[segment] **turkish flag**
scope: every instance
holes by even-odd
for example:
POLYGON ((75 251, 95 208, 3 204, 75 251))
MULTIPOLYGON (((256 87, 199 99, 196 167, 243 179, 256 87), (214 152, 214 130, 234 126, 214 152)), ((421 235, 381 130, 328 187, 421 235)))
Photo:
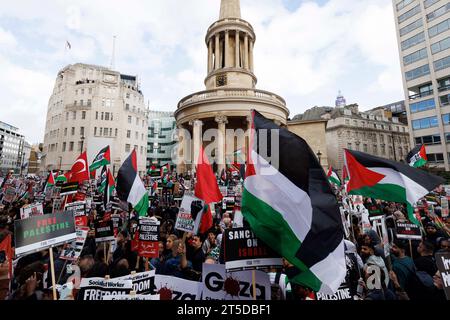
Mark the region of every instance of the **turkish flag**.
POLYGON ((87 153, 83 152, 78 158, 71 168, 71 175, 70 182, 77 182, 82 183, 82 182, 90 179, 89 171, 87 161, 87 153))

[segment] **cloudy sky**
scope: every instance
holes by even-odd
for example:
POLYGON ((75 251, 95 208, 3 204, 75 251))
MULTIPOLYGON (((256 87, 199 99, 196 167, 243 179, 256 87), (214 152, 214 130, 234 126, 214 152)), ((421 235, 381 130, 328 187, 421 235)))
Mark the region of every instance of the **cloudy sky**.
MULTIPOLYGON (((203 80, 206 74, 207 49, 204 40, 207 28, 219 17, 220 0, 26 0, 2 1, 0 11, 0 120, 18 126, 31 144, 43 140, 46 110, 57 72, 67 64, 79 62, 110 66, 113 35, 117 35, 116 69, 123 73, 139 75, 143 91, 151 109, 173 111, 181 98, 196 91, 204 90, 203 80), (72 44, 72 50, 65 50, 66 40, 72 44)), ((338 91, 342 91, 348 103, 358 103, 363 110, 404 99, 403 93, 392 5, 390 0, 241 0, 242 17, 253 25, 257 36, 255 47, 255 72, 258 79, 257 88, 275 92, 286 99, 292 117, 315 105, 333 105, 338 91)))

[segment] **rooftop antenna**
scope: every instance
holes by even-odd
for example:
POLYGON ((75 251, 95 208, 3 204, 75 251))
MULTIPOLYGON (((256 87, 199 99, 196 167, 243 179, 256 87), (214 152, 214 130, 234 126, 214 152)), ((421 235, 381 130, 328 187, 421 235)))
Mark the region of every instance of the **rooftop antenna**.
POLYGON ((113 37, 113 45, 111 61, 110 65, 110 69, 113 70, 115 69, 115 56, 116 44, 116 40, 117 36, 115 34, 113 37))

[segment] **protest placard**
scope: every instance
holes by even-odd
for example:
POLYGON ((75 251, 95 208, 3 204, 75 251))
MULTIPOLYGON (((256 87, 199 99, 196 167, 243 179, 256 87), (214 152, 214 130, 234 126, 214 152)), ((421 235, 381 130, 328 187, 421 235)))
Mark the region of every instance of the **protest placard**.
POLYGON ((191 195, 186 194, 183 198, 176 220, 175 229, 196 234, 198 230, 200 219, 196 219, 201 212, 203 208, 203 202, 197 198, 191 195))
POLYGON ((64 212, 64 199, 58 198, 53 200, 53 204, 52 213, 59 213, 64 212))
POLYGON ((93 278, 82 278, 80 285, 80 290, 78 294, 78 300, 91 301, 103 300, 103 296, 113 296, 128 295, 132 290, 132 280, 115 279, 93 278))
POLYGON ((76 230, 76 240, 62 250, 60 257, 60 259, 74 261, 76 261, 79 257, 83 248, 89 231, 89 227, 77 227, 76 230))
POLYGON ((16 193, 15 188, 11 187, 8 187, 5 191, 4 198, 3 196, 3 201, 7 203, 12 203, 14 200, 16 196, 16 193))
POLYGON ((396 221, 395 226, 396 224, 396 230, 397 238, 400 239, 417 240, 421 240, 422 238, 420 227, 412 223, 409 223, 396 221))
POLYGON ((450 253, 448 252, 439 252, 435 254, 435 258, 436 264, 440 273, 443 285, 443 287, 447 300, 450 300, 450 253))
POLYGON ((43 205, 39 203, 35 203, 37 204, 33 204, 25 206, 20 209, 20 213, 21 219, 25 219, 30 217, 33 216, 39 216, 44 214, 43 209, 43 205))
POLYGON ((160 300, 200 300, 201 290, 201 282, 187 280, 171 276, 159 275, 155 275, 155 279, 156 293, 160 295, 160 300))
POLYGON ((269 275, 262 271, 242 271, 230 273, 226 273, 225 265, 215 264, 203 264, 202 281, 203 285, 202 290, 202 300, 253 300, 252 272, 255 272, 256 300, 271 300, 271 287, 269 275))
POLYGON ((225 230, 224 237, 224 251, 225 267, 227 272, 261 268, 268 267, 282 267, 282 260, 281 256, 277 254, 261 240, 257 238, 255 234, 248 228, 235 228, 231 229, 225 230))
POLYGON ((75 222, 76 226, 82 227, 83 226, 87 226, 88 222, 87 210, 88 212, 86 201, 76 201, 78 202, 73 202, 65 205, 67 206, 65 206, 66 211, 73 211, 74 213, 75 222))
POLYGON ((70 182, 63 184, 60 188, 60 195, 62 196, 66 195, 73 194, 77 193, 79 186, 78 182, 70 182))
POLYGON ((316 293, 316 300, 337 300, 341 301, 350 300, 354 300, 350 292, 350 288, 349 284, 345 283, 343 283, 333 295, 331 295, 319 292, 316 293))
POLYGON ((443 196, 442 198, 441 196, 441 217, 444 218, 448 217, 449 215, 449 205, 447 196, 443 196))
POLYGON ((94 225, 95 231, 95 240, 97 243, 100 242, 104 242, 111 241, 115 240, 114 234, 113 221, 111 220, 105 221, 101 220, 97 220, 94 225))
POLYGON ((155 283, 155 270, 148 271, 139 273, 133 273, 129 275, 117 278, 115 279, 128 280, 132 280, 133 287, 132 291, 138 294, 148 295, 152 295, 156 294, 157 290, 155 283))
POLYGON ((139 240, 138 251, 138 255, 142 257, 155 258, 159 257, 159 230, 160 222, 149 218, 144 217, 140 217, 138 229, 139 235, 138 242, 139 240))
POLYGON ((75 227, 73 213, 71 212, 63 212, 65 213, 37 216, 26 219, 14 221, 15 233, 16 256, 20 256, 34 252, 39 251, 68 242, 72 242, 76 237, 75 227))
POLYGON ((369 232, 372 228, 369 218, 369 214, 368 210, 363 210, 361 214, 361 224, 362 222, 363 233, 365 233, 369 232))

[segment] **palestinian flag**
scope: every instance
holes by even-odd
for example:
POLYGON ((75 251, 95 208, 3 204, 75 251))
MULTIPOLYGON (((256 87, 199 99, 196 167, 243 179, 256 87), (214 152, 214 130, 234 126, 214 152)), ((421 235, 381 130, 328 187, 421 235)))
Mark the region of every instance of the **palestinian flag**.
POLYGON ((150 169, 148 170, 148 174, 152 177, 161 177, 161 173, 160 170, 157 169, 155 165, 152 165, 150 169))
POLYGON ((43 191, 44 193, 46 192, 47 188, 53 187, 56 183, 55 178, 54 180, 54 176, 52 172, 53 171, 50 171, 48 177, 46 181, 46 185, 45 183, 43 191))
POLYGON ((407 163, 412 167, 418 168, 423 166, 427 163, 428 159, 427 158, 425 146, 423 144, 417 146, 409 152, 406 158, 406 163, 407 163))
POLYGON ((345 278, 346 270, 344 251, 344 233, 338 204, 326 176, 313 151, 303 139, 267 119, 257 112, 252 112, 253 121, 251 130, 249 155, 242 199, 242 213, 256 235, 260 239, 295 266, 299 270, 289 281, 307 286, 316 291, 332 294, 337 290, 345 278), (258 142, 267 141, 267 145, 254 145, 254 136, 258 136, 258 142), (273 132, 278 132, 278 137, 268 136, 266 140, 260 136, 276 134, 273 132), (274 137, 279 146, 271 146, 274 137), (272 150, 277 150, 277 154, 272 154, 272 150), (270 153, 271 159, 267 158, 270 153))
POLYGON ((56 183, 57 182, 67 183, 70 178, 71 174, 70 171, 64 174, 60 174, 56 179, 56 183))
POLYGON ((418 225, 419 223, 413 213, 413 207, 416 202, 445 181, 441 178, 430 174, 426 172, 401 163, 356 151, 352 151, 345 149, 345 161, 348 171, 350 180, 347 186, 347 190, 349 194, 358 195, 389 201, 403 203, 407 205, 409 220, 418 225))
POLYGON ((330 165, 327 176, 329 181, 331 185, 332 184, 337 185, 335 186, 339 187, 341 186, 341 182, 337 174, 332 168, 330 165))
POLYGON ((117 178, 117 185, 116 189, 119 199, 131 203, 134 209, 138 214, 140 216, 146 216, 149 205, 148 193, 143 183, 138 174, 137 165, 137 159, 136 150, 134 149, 130 155, 120 167, 117 178))
POLYGON ((164 177, 170 170, 170 164, 168 163, 166 164, 160 168, 160 173, 161 177, 164 177))
POLYGON ((110 147, 108 146, 100 150, 100 151, 94 159, 93 162, 89 168, 89 171, 93 171, 103 166, 107 165, 111 163, 110 151, 110 147))
POLYGON ((104 166, 101 172, 101 179, 100 184, 98 188, 99 193, 103 193, 106 187, 107 181, 107 168, 108 167, 104 166))
POLYGON ((105 208, 106 210, 106 206, 110 201, 113 191, 115 188, 115 183, 114 178, 109 168, 107 170, 106 177, 105 186, 103 189, 103 199, 105 208))

